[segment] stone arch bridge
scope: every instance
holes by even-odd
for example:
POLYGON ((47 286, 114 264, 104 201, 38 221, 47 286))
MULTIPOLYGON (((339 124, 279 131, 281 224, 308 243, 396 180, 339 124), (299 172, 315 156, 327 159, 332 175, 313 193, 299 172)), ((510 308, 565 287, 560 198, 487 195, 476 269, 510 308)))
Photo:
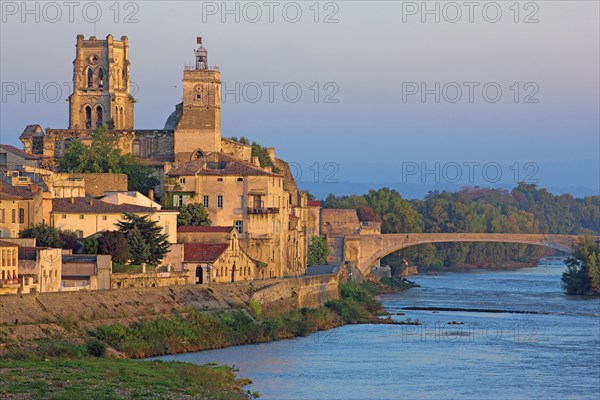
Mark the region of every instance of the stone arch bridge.
POLYGON ((568 253, 572 252, 578 236, 574 235, 534 234, 505 234, 483 233, 403 233, 405 234, 354 235, 346 236, 344 242, 344 260, 365 275, 369 273, 374 264, 387 255, 399 250, 421 244, 434 243, 479 242, 504 243, 515 243, 544 246, 568 253))

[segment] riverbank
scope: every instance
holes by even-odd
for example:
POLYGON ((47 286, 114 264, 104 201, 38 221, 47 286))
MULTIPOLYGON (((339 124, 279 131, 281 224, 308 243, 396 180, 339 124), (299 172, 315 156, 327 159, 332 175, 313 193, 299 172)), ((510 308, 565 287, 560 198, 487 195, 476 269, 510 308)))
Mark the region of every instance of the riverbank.
POLYGON ((17 399, 68 398, 70 393, 77 393, 81 399, 82 384, 95 394, 90 398, 137 398, 143 393, 152 393, 149 398, 192 398, 196 396, 221 399, 249 398, 250 394, 243 391, 244 380, 238 380, 230 369, 186 365, 172 366, 167 363, 142 362, 131 359, 168 354, 214 349, 244 344, 266 342, 310 334, 347 324, 370 323, 392 323, 389 319, 379 318, 386 313, 374 296, 391 290, 388 286, 377 283, 348 283, 340 286, 339 299, 334 299, 317 308, 306 308, 285 312, 275 316, 267 316, 260 303, 253 300, 229 310, 206 311, 190 308, 187 312, 143 318, 126 324, 121 322, 85 329, 73 323, 67 330, 69 340, 62 335, 50 335, 43 338, 17 342, 4 338, 0 371, 0 379, 11 384, 1 389, 4 397, 17 399), (109 346, 109 358, 92 358, 86 351, 85 341, 91 338, 109 346), (139 383, 152 376, 173 377, 159 390, 146 390, 153 386, 139 383), (57 366, 67 372, 45 373, 57 366), (138 373, 146 378, 139 380, 134 379, 138 373), (194 387, 185 384, 192 381, 197 382, 194 387), (48 375, 42 381, 34 378, 48 375), (98 386, 104 379, 108 383, 98 386), (15 395, 29 393, 26 397, 15 395), (148 368, 153 373, 145 373, 148 368))
POLYGON ((0 397, 4 399, 97 399, 175 399, 208 399, 237 400, 248 399, 250 395, 242 387, 251 382, 243 379, 237 379, 229 367, 200 366, 181 362, 144 362, 132 360, 98 359, 87 357, 72 359, 63 357, 48 357, 42 360, 2 360, 0 368, 0 397))

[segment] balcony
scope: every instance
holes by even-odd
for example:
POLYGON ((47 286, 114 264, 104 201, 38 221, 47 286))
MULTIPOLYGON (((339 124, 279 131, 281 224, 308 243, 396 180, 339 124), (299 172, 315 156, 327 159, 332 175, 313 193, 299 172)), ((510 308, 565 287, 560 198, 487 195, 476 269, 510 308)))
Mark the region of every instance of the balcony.
POLYGON ((280 210, 279 208, 266 208, 260 207, 262 208, 247 208, 247 213, 250 215, 273 214, 278 214, 280 210))

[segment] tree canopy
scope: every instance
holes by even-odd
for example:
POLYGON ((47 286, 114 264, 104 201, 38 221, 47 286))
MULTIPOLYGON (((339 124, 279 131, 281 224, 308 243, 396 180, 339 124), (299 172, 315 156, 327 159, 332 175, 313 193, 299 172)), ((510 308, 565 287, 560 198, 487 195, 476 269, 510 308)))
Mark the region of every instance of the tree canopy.
MULTIPOLYGON (((337 196, 330 194, 322 204, 327 208, 372 208, 382 221, 382 233, 409 232, 451 233, 456 232, 585 234, 600 232, 600 195, 578 199, 570 195, 555 195, 532 184, 521 183, 511 190, 466 187, 457 192, 431 192, 422 200, 405 200, 394 190, 386 188, 370 191, 364 195, 337 196)), ((420 266, 502 266, 508 262, 527 263, 533 258, 542 256, 546 250, 540 247, 515 244, 491 243, 449 243, 445 244, 428 244, 405 249, 384 259, 383 263, 396 264, 404 257, 420 266)))
POLYGON ((116 224, 120 231, 126 238, 130 247, 131 259, 134 264, 138 264, 159 265, 168 252, 171 245, 168 241, 168 235, 162 232, 162 229, 156 221, 152 221, 146 216, 139 216, 134 214, 126 213, 124 220, 120 221, 116 224))
POLYGON ((138 191, 147 194, 149 190, 154 188, 160 183, 153 173, 152 169, 144 164, 141 159, 130 154, 123 154, 118 146, 118 138, 105 128, 98 128, 92 134, 92 141, 89 146, 79 141, 72 141, 66 148, 63 155, 57 162, 57 170, 63 172, 96 173, 122 173, 128 175, 128 189, 138 191))
POLYGON ((41 222, 40 224, 31 225, 19 233, 21 238, 36 238, 36 246, 41 247, 58 248, 62 248, 65 244, 61 236, 61 232, 57 229, 41 222))
POLYGON ((315 235, 311 239, 309 247, 308 258, 308 265, 322 265, 327 264, 327 257, 330 253, 330 249, 324 237, 319 236, 315 235))
POLYGON ((207 226, 211 225, 211 221, 206 210, 202 204, 193 203, 182 206, 178 208, 179 214, 177 217, 177 226, 207 226))

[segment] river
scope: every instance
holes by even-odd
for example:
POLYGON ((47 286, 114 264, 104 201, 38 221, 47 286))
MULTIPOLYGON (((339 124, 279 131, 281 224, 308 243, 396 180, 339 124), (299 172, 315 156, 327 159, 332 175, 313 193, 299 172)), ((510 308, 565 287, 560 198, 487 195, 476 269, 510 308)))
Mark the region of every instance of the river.
POLYGON ((158 359, 184 361, 201 364, 212 362, 237 366, 240 376, 251 378, 254 383, 246 388, 260 392, 262 399, 285 400, 316 399, 332 400, 417 399, 600 399, 600 298, 567 297, 561 292, 560 277, 565 265, 548 262, 533 268, 504 271, 451 272, 412 277, 421 287, 379 297, 386 309, 394 314, 393 318, 402 321, 419 321, 422 325, 352 325, 291 340, 162 357, 158 359), (517 311, 530 313, 449 311, 406 311, 404 307, 453 308, 517 311))

